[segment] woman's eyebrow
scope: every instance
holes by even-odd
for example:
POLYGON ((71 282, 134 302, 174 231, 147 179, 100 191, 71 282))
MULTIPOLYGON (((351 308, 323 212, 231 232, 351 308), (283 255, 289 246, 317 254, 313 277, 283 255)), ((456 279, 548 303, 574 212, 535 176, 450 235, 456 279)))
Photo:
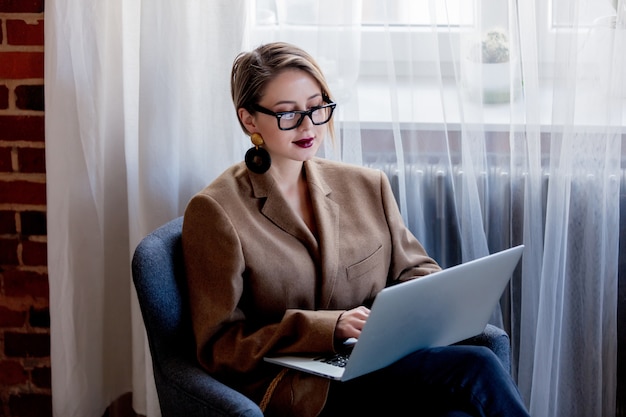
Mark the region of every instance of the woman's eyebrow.
MULTIPOLYGON (((297 104, 297 102, 296 101, 288 100, 282 100, 277 102, 273 105, 290 104, 297 104)), ((307 101, 311 100, 318 97, 321 97, 322 95, 321 93, 317 93, 307 98, 307 101)))

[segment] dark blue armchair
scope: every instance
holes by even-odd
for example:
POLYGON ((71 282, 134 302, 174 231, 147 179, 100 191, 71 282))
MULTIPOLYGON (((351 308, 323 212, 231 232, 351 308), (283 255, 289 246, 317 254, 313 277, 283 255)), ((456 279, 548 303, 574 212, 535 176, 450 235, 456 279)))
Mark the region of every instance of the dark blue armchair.
MULTIPOLYGON (((194 340, 188 308, 181 242, 182 222, 184 218, 180 217, 167 223, 146 236, 136 248, 132 262, 132 275, 147 333, 151 354, 158 397, 163 417, 181 416, 185 417, 206 416, 264 416, 259 407, 247 397, 216 380, 201 368, 196 360, 194 340)), ((496 327, 488 325, 484 333, 462 343, 486 346, 496 353, 507 370, 510 370, 510 345, 507 333, 496 327)))
POLYGON ((132 263, 133 279, 146 329, 150 348, 158 397, 163 417, 179 416, 184 417, 207 416, 264 416, 255 403, 240 393, 230 388, 213 378, 200 367, 196 359, 195 346, 188 308, 181 242, 182 222, 183 218, 179 217, 162 226, 144 238, 136 248, 132 263))

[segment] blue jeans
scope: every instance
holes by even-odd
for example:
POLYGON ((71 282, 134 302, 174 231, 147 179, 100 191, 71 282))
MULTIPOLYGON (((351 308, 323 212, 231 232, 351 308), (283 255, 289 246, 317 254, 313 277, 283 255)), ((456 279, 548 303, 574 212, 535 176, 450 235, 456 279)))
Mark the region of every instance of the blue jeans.
POLYGON ((334 416, 344 412, 348 415, 375 416, 384 411, 383 415, 404 416, 505 416, 510 417, 529 416, 516 385, 495 354, 485 347, 459 345, 421 350, 411 354, 386 368, 346 382, 332 382, 327 403, 321 416, 334 416))

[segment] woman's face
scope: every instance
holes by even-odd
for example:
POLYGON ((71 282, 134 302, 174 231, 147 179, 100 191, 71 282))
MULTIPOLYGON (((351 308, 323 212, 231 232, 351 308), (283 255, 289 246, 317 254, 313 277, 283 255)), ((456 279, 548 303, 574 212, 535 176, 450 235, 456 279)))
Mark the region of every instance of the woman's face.
MULTIPOLYGON (((264 147, 270 154, 272 158, 272 164, 281 164, 287 161, 305 161, 315 156, 324 138, 328 125, 314 125, 309 117, 305 116, 300 125, 292 130, 280 130, 275 116, 256 111, 253 116, 244 109, 240 109, 239 115, 249 132, 261 134, 265 142, 264 147)), ((261 99, 258 105, 274 112, 301 111, 325 104, 322 95, 321 88, 314 78, 305 71, 297 69, 290 69, 282 72, 267 84, 261 99)))

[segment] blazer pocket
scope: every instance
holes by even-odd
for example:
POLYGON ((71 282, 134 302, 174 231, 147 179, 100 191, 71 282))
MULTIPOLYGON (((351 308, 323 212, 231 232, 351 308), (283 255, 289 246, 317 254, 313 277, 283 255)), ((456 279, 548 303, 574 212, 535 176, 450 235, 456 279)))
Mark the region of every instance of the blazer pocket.
POLYGON ((347 279, 350 280, 358 278, 366 274, 376 268, 384 268, 383 253, 383 247, 381 244, 372 254, 368 256, 364 259, 346 268, 347 275, 347 279))

